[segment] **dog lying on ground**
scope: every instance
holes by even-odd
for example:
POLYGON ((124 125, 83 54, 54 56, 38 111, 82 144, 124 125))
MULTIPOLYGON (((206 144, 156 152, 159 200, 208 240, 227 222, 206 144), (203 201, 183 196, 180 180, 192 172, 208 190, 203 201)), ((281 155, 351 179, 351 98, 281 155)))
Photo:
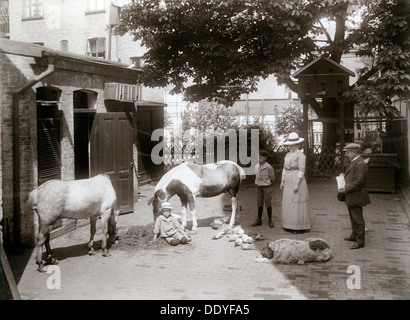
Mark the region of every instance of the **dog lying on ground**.
POLYGON ((268 262, 288 264, 296 263, 300 265, 304 264, 306 262, 322 262, 330 260, 333 255, 327 242, 320 238, 309 238, 305 240, 281 239, 268 243, 261 251, 259 255, 255 258, 255 262, 268 262))

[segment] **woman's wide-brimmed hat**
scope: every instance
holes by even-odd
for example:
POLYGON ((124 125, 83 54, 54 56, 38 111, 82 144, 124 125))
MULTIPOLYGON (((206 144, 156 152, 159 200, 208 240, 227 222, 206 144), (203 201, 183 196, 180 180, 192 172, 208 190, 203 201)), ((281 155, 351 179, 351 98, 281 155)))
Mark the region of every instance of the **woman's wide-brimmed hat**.
POLYGON ((298 144, 304 141, 304 138, 299 137, 299 135, 297 133, 293 132, 289 134, 288 139, 282 144, 285 145, 291 145, 298 144))

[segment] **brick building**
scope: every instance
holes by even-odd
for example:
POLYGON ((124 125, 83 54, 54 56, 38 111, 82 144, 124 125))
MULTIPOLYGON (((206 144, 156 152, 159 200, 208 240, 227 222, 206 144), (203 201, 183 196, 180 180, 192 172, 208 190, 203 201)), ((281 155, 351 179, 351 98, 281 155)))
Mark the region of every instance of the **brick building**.
MULTIPOLYGON (((120 207, 125 212, 134 211, 134 203, 138 190, 138 167, 140 162, 138 149, 156 127, 163 127, 163 104, 142 99, 141 89, 136 83, 140 71, 136 69, 129 69, 128 65, 92 57, 47 48, 42 46, 4 39, 0 39, 1 109, 1 173, 2 182, 0 192, 2 202, 5 243, 20 245, 33 245, 37 219, 27 204, 28 193, 40 184, 52 178, 68 179, 81 179, 104 172, 109 174, 116 189, 120 207)), ((54 234, 75 227, 71 221, 62 221, 56 227, 54 234)), ((143 154, 150 154, 149 140, 143 154)))
MULTIPOLYGON (((118 22, 119 11, 123 5, 129 3, 131 0, 72 0, 68 1, 60 0, 28 0, 26 1, 9 1, 10 39, 20 41, 39 44, 49 48, 115 61, 130 65, 140 64, 140 58, 145 52, 146 48, 141 46, 139 42, 135 42, 130 34, 122 36, 114 35, 112 30, 118 22)), ((164 90, 160 88, 152 88, 144 87, 143 93, 146 100, 164 102, 164 90)))

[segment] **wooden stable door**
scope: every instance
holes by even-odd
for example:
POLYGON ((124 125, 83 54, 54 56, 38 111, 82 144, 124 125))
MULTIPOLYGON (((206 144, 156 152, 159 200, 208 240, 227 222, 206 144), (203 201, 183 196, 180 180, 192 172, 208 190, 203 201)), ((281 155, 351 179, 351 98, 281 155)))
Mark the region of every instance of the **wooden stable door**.
POLYGON ((120 112, 111 113, 97 113, 92 127, 90 139, 90 167, 91 177, 101 173, 105 173, 109 175, 117 195, 118 208, 124 213, 133 211, 133 197, 134 193, 133 186, 133 164, 132 131, 131 120, 126 113, 120 112))

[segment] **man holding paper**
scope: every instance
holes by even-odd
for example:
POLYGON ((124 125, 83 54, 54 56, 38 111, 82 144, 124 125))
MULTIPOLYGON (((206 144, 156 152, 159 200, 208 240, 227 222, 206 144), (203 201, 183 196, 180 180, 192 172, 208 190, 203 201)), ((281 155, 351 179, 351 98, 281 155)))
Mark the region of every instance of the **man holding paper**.
POLYGON ((349 248, 354 249, 358 249, 364 247, 365 241, 365 224, 362 207, 370 204, 370 199, 367 191, 365 187, 367 171, 367 166, 360 154, 361 152, 360 145, 353 143, 346 146, 343 150, 350 163, 346 168, 344 173, 345 187, 339 188, 339 192, 345 194, 345 202, 348 208, 348 210, 352 228, 352 234, 343 240, 352 241, 355 243, 349 248))

